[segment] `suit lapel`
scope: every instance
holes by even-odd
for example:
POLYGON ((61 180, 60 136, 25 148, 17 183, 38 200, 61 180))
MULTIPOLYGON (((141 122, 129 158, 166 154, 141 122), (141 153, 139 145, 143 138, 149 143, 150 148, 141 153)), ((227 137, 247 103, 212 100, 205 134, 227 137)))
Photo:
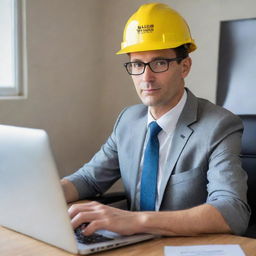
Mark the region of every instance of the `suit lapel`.
POLYGON ((163 175, 160 187, 158 205, 156 206, 156 210, 159 210, 163 197, 166 186, 172 173, 176 163, 178 161, 180 154, 181 154, 193 131, 189 126, 197 120, 197 106, 198 104, 197 99, 187 88, 188 97, 185 105, 177 124, 174 134, 172 142, 171 149, 168 156, 166 165, 165 166, 163 175))

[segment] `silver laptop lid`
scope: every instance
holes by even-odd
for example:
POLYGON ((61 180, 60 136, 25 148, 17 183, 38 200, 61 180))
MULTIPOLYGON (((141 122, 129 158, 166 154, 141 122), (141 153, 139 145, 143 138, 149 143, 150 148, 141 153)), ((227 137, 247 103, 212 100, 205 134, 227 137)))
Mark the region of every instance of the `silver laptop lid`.
POLYGON ((73 253, 88 254, 150 239, 155 236, 148 234, 141 234, 129 236, 121 236, 115 233, 107 231, 99 231, 99 233, 116 239, 110 241, 91 244, 85 244, 77 243, 74 234, 67 211, 67 207, 57 172, 55 164, 50 148, 48 137, 45 131, 36 129, 0 125, 0 141, 1 145, 0 150, 0 204, 3 210, 0 215, 0 225, 7 227, 73 253))
POLYGON ((42 130, 0 125, 0 203, 2 209, 0 216, 0 225, 4 226, 61 248, 73 253, 77 253, 77 246, 74 235, 67 212, 67 208, 62 190, 60 184, 54 160, 52 156, 46 132, 42 130))

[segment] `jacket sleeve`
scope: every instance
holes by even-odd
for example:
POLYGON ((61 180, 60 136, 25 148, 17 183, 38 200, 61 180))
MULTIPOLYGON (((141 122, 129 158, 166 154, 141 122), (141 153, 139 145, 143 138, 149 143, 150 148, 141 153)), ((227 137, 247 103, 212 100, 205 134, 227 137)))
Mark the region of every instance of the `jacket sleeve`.
POLYGON ((209 159, 209 169, 207 173, 208 182, 207 186, 208 196, 206 203, 209 204, 218 209, 230 227, 234 234, 243 234, 247 228, 250 216, 250 209, 247 203, 247 175, 241 166, 240 154, 242 130, 243 129, 242 124, 239 118, 235 116, 224 117, 212 128, 213 132, 208 136, 209 141, 208 145, 210 146, 209 152, 211 152, 209 159))

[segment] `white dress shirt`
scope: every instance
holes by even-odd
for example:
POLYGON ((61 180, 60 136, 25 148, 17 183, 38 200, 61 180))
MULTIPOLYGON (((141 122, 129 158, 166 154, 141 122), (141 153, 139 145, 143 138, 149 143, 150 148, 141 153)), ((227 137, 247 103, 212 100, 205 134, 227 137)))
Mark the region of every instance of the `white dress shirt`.
MULTIPOLYGON (((156 121, 157 123, 162 129, 158 135, 159 145, 159 162, 158 173, 157 186, 157 190, 156 207, 159 203, 159 191, 162 180, 163 173, 164 167, 167 161, 168 153, 170 150, 172 142, 174 131, 180 115, 184 107, 187 97, 187 93, 185 89, 183 95, 183 96, 175 107, 174 107, 157 120, 153 118, 149 110, 148 111, 148 126, 151 122, 156 121)), ((143 165, 144 153, 140 163, 140 169, 137 182, 136 193, 136 208, 140 210, 140 194, 141 174, 143 165)), ((147 144, 149 133, 149 129, 148 129, 144 145, 144 152, 147 144)))

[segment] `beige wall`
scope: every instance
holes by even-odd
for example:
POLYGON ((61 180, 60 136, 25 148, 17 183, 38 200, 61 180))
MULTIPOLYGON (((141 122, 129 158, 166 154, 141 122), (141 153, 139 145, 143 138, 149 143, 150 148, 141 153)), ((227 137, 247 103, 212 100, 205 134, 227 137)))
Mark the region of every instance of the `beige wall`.
POLYGON ((100 17, 102 17, 102 9, 99 1, 69 0, 26 0, 28 71, 28 98, 23 100, 0 100, 0 123, 41 128, 48 130, 61 176, 77 168, 95 152, 100 143, 95 136, 102 130, 97 126, 100 110, 99 104, 101 85, 98 73, 101 68, 102 57, 99 50, 102 43, 100 35, 97 31, 101 31, 102 23, 100 17))
MULTIPOLYGON (((0 123, 42 128, 48 130, 61 176, 79 167, 83 162, 88 160, 104 141, 111 131, 114 122, 122 107, 139 102, 130 79, 121 64, 126 60, 127 56, 116 56, 115 52, 119 49, 124 25, 130 14, 135 11, 140 4, 152 1, 128 0, 27 0, 27 40, 28 62, 28 99, 20 100, 0 100, 0 123)), ((191 54, 193 61, 193 67, 192 72, 187 80, 187 85, 196 95, 215 101, 216 88, 219 33, 219 21, 223 20, 256 17, 256 0, 173 0, 161 2, 169 4, 178 10, 187 20, 190 25, 193 36, 198 46, 198 50, 191 54)))

